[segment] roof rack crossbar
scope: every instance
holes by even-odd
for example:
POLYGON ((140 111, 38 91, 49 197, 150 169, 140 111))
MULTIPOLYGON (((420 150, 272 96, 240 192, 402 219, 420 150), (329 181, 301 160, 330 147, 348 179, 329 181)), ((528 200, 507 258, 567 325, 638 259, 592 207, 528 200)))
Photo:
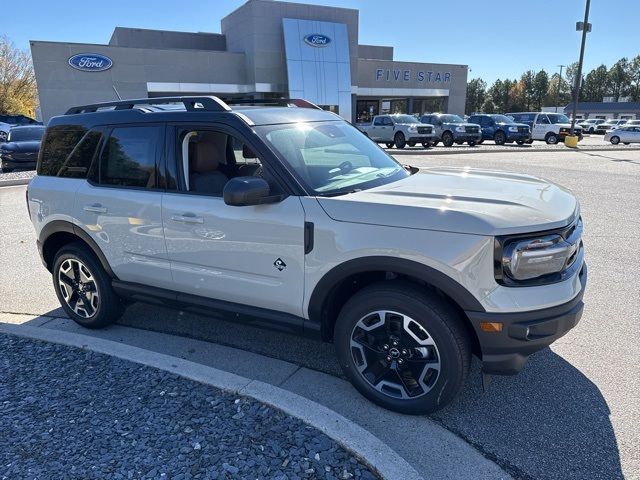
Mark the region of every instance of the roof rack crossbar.
POLYGON ((306 100, 297 98, 278 98, 274 99, 223 99, 229 105, 265 105, 288 106, 293 105, 300 108, 309 108, 322 110, 321 107, 306 100))
POLYGON ((221 112, 230 111, 231 109, 228 105, 217 97, 213 96, 183 96, 181 97, 163 97, 123 100, 78 106, 70 108, 64 115, 94 112, 101 108, 114 107, 115 110, 130 110, 139 105, 158 105, 176 103, 182 103, 187 111, 198 111, 221 112))

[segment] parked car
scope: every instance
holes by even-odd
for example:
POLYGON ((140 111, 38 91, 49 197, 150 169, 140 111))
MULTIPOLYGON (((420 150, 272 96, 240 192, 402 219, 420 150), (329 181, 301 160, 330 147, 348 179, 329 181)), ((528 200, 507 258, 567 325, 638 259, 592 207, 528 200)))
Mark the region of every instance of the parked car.
POLYGON ((7 142, 0 144, 0 163, 3 172, 10 172, 16 169, 35 169, 41 142, 45 130, 44 126, 33 125, 35 126, 12 127, 9 132, 7 142))
POLYGON ((525 124, 517 123, 504 115, 490 114, 474 114, 469 117, 469 122, 475 124, 479 124, 481 128, 482 136, 481 144, 484 140, 493 140, 497 146, 502 144, 515 142, 520 145, 530 140, 531 134, 529 126, 525 124))
MULTIPOLYGON (((523 123, 529 125, 531 129, 531 140, 543 140, 548 144, 556 144, 564 139, 570 133, 571 125, 571 121, 566 115, 557 113, 537 112, 518 112, 504 114, 510 117, 516 122, 523 123)), ((573 132, 582 140, 582 128, 576 124, 573 132)))
POLYGON ((598 126, 606 121, 605 119, 587 119, 579 122, 578 124, 583 130, 583 131, 591 134, 596 133, 598 126))
POLYGON ((623 125, 628 126, 640 126, 640 119, 636 120, 627 120, 625 124, 623 125))
POLYGON ((39 125, 43 124, 34 119, 21 114, 0 114, 0 122, 8 124, 14 126, 39 125))
POLYGON ((371 123, 363 123, 357 124, 357 128, 376 143, 385 143, 388 149, 394 146, 402 150, 407 145, 412 147, 419 143, 426 149, 434 138, 433 125, 423 123, 412 115, 404 114, 392 114, 390 115, 380 115, 374 116, 371 123))
POLYGON ((609 119, 597 126, 597 133, 605 134, 627 123, 627 119, 609 119))
POLYGON ((450 147, 455 143, 460 145, 466 142, 472 147, 482 140, 482 136, 479 124, 465 122, 460 116, 451 114, 426 114, 421 116, 420 120, 424 123, 432 124, 434 127, 435 138, 434 145, 437 145, 441 140, 446 147, 450 147))
POLYGON ((582 299, 587 280, 579 202, 568 190, 534 176, 461 168, 416 168, 403 166, 339 116, 298 100, 281 101, 308 108, 230 106, 213 96, 141 99, 75 107, 49 122, 36 174, 27 188, 27 204, 43 263, 51 273, 55 291, 66 314, 82 326, 98 329, 117 320, 131 301, 158 303, 234 322, 246 321, 332 342, 345 375, 362 394, 383 407, 410 414, 432 412, 450 403, 465 383, 472 353, 480 357, 484 374, 514 374, 522 368, 528 356, 552 343, 576 325, 583 310, 582 299), (184 103, 183 109, 157 108, 157 104, 184 103))
POLYGON ((0 122, 0 143, 6 142, 9 132, 10 128, 11 130, 11 125, 3 122, 0 122))
POLYGON ((631 143, 640 143, 640 125, 629 125, 625 124, 615 129, 609 131, 605 134, 604 139, 605 141, 609 141, 613 144, 616 145, 620 143, 627 145, 631 143))

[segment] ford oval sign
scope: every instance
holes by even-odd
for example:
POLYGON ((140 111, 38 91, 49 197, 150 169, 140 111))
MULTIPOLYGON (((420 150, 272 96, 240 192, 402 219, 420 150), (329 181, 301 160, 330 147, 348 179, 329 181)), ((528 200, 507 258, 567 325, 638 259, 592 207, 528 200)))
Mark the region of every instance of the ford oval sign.
POLYGON ((75 55, 69 58, 68 62, 70 66, 78 70, 90 72, 98 72, 108 70, 113 65, 113 61, 108 57, 98 54, 84 53, 75 55))
POLYGON ((324 35, 320 34, 311 34, 304 37, 304 41, 309 45, 315 47, 326 47, 331 42, 330 38, 324 35))

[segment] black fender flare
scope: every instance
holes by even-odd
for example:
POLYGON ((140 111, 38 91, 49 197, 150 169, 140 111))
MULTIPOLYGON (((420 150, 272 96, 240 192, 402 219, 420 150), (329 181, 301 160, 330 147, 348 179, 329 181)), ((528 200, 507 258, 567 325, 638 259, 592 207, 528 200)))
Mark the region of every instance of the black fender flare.
MULTIPOLYGON (((49 223, 43 227, 39 234, 38 243, 44 257, 45 246, 48 239, 55 234, 62 232, 71 234, 77 237, 85 243, 91 249, 98 259, 105 270, 112 279, 118 279, 107 260, 104 254, 93 238, 82 228, 68 221, 62 220, 56 220, 49 223)), ((52 268, 52 265, 46 265, 49 270, 52 268)))
POLYGON ((416 278, 439 289, 464 311, 485 312, 484 308, 477 298, 470 293, 467 289, 445 274, 433 268, 414 261, 396 257, 378 256, 368 256, 347 261, 335 267, 325 274, 316 285, 311 295, 308 308, 308 317, 311 324, 321 325, 323 321, 322 311, 326 299, 334 287, 343 280, 355 274, 380 271, 391 272, 416 278))

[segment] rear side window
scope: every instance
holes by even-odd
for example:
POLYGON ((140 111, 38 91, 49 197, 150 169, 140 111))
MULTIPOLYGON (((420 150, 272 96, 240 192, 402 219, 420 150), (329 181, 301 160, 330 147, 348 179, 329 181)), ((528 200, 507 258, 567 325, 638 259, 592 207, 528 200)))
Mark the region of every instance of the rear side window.
POLYGON ((93 130, 86 133, 70 154, 58 172, 58 176, 68 178, 86 178, 87 174, 96 154, 98 147, 102 138, 102 131, 93 130))
POLYGON ((55 126, 48 129, 41 147, 40 157, 37 168, 37 174, 44 176, 56 176, 73 150, 87 132, 86 128, 79 126, 55 126))
POLYGON ((141 126, 139 127, 122 127, 113 129, 101 155, 99 174, 99 183, 105 185, 112 185, 128 187, 149 188, 157 188, 157 166, 158 158, 163 146, 163 129, 158 126, 141 126))

